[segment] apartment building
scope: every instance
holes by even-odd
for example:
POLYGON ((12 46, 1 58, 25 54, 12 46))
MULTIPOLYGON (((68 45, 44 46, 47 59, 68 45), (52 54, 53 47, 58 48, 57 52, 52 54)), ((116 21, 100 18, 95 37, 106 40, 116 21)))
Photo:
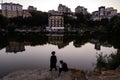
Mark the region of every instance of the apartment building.
POLYGON ((22 16, 22 8, 23 6, 19 4, 11 3, 3 3, 2 5, 1 3, 2 9, 2 15, 6 17, 11 18, 15 17, 22 16))
POLYGON ((82 6, 77 6, 75 9, 75 13, 81 13, 85 15, 88 14, 87 8, 85 8, 82 6))
POLYGON ((49 16, 49 27, 53 30, 63 30, 64 28, 64 19, 62 15, 53 15, 49 16))
POLYGON ((98 20, 99 20, 107 18, 110 19, 114 16, 117 15, 117 10, 112 7, 105 8, 105 6, 100 6, 102 7, 99 7, 98 11, 94 11, 92 14, 92 20, 95 20, 93 21, 98 20))
POLYGON ((53 13, 55 14, 49 14, 48 21, 48 27, 46 27, 46 30, 49 31, 63 31, 64 29, 64 19, 61 13, 59 11, 59 15, 57 12, 57 14, 53 13))
POLYGON ((71 13, 71 9, 64 5, 60 4, 59 3, 58 10, 59 12, 64 13, 71 13))

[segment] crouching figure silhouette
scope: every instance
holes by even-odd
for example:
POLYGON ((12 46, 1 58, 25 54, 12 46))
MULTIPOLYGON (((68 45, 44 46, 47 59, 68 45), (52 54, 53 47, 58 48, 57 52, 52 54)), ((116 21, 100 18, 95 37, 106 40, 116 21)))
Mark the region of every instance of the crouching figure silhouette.
POLYGON ((66 63, 61 60, 60 59, 59 71, 58 77, 59 75, 60 77, 61 72, 64 72, 62 71, 67 72, 68 72, 68 67, 66 63))

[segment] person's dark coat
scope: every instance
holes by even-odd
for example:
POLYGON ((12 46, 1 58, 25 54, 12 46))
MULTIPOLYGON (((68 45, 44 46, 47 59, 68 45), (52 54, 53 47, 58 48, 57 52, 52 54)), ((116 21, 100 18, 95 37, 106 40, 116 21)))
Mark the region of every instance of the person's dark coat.
POLYGON ((55 55, 52 55, 50 59, 50 67, 52 68, 56 68, 57 59, 55 55))
POLYGON ((68 67, 66 63, 64 62, 62 65, 62 70, 66 72, 68 71, 68 67))

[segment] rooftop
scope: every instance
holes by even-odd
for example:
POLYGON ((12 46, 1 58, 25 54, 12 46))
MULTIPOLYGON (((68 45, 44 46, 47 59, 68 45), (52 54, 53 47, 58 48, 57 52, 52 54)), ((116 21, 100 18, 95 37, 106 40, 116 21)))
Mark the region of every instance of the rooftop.
POLYGON ((23 6, 18 3, 15 3, 9 2, 11 3, 2 3, 2 5, 16 5, 23 6))

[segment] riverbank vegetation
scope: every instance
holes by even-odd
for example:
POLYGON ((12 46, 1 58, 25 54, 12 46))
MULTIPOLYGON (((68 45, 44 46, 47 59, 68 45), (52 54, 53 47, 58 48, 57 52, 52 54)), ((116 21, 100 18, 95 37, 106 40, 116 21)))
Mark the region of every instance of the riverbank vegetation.
MULTIPOLYGON (((109 33, 107 34, 111 33, 113 35, 119 35, 120 33, 120 16, 114 16, 113 18, 109 19, 104 19, 97 21, 95 21, 91 20, 91 16, 90 14, 84 15, 81 13, 77 14, 73 14, 69 13, 67 14, 63 14, 64 20, 64 24, 65 30, 73 30, 77 31, 84 30, 82 31, 86 30, 92 32, 96 33, 94 34, 109 33)), ((47 25, 48 27, 48 16, 49 14, 45 12, 37 11, 32 11, 34 12, 30 12, 32 16, 30 17, 23 18, 23 17, 7 18, 1 15, 0 16, 0 29, 4 29, 9 31, 10 30, 11 32, 11 27, 8 26, 12 26, 12 30, 14 31, 16 29, 38 29, 44 31, 46 27, 47 25)))
POLYGON ((96 58, 97 56, 97 62, 96 67, 99 71, 106 70, 114 70, 119 68, 120 70, 120 53, 119 49, 116 53, 112 53, 109 55, 103 55, 103 53, 97 54, 96 58))

